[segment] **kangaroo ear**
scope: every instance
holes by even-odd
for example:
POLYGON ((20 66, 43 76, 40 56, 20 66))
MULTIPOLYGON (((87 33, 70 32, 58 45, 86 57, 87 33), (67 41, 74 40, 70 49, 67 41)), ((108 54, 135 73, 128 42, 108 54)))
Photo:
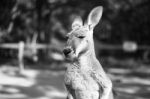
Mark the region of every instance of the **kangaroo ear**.
POLYGON ((81 17, 79 16, 77 16, 74 20, 72 24, 72 29, 75 29, 80 27, 83 26, 83 22, 81 17))
POLYGON ((97 6, 99 7, 94 8, 90 13, 87 20, 87 25, 89 25, 90 29, 94 29, 94 28, 98 23, 102 16, 103 8, 102 6, 97 6))

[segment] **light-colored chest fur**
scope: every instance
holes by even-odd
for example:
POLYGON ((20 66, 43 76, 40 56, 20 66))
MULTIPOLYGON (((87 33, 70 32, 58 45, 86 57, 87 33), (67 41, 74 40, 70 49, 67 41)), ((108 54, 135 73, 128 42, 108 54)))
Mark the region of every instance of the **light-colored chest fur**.
POLYGON ((81 70, 80 67, 73 65, 72 65, 69 67, 68 68, 65 75, 65 82, 67 85, 71 85, 72 89, 77 90, 88 90, 93 91, 91 90, 95 91, 93 90, 98 91, 99 89, 99 87, 96 81, 91 77, 91 72, 93 71, 89 70, 81 70))

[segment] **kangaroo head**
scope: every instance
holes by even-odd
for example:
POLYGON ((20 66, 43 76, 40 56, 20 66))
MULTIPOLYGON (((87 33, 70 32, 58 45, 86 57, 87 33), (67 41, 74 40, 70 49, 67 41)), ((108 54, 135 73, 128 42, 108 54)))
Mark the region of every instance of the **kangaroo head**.
POLYGON ((81 18, 82 17, 76 17, 72 24, 72 31, 67 34, 67 45, 64 49, 63 51, 65 56, 67 57, 65 58, 72 59, 77 59, 84 55, 91 53, 95 53, 94 50, 93 34, 93 30, 94 28, 98 23, 102 15, 103 8, 100 6, 95 8, 90 12, 90 14, 88 16, 87 23, 86 21, 83 25, 83 22, 81 18))

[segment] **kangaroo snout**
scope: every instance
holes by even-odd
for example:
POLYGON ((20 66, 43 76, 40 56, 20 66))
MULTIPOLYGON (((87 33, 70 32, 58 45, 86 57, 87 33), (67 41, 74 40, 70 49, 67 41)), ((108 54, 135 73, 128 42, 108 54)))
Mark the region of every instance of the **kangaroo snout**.
POLYGON ((72 49, 70 48, 65 48, 63 51, 63 52, 65 56, 69 55, 72 51, 72 49))

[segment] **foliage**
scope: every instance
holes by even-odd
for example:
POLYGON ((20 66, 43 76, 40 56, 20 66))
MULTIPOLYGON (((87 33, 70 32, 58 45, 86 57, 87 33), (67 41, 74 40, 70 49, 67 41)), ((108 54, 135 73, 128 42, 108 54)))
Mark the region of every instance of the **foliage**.
POLYGON ((87 15, 92 8, 96 6, 101 5, 104 7, 104 11, 102 19, 94 31, 95 31, 95 37, 99 43, 100 42, 115 44, 122 44, 123 41, 128 40, 135 41, 139 44, 150 44, 149 38, 150 36, 149 32, 150 18, 149 9, 150 11, 150 1, 148 0, 93 0, 0 0, 0 13, 1 11, 0 20, 0 42, 17 42, 22 41, 29 42, 32 38, 35 33, 38 34, 38 42, 47 43, 51 43, 54 41, 58 41, 58 43, 65 41, 65 34, 70 31, 71 23, 75 16, 79 15, 86 19, 87 15))

